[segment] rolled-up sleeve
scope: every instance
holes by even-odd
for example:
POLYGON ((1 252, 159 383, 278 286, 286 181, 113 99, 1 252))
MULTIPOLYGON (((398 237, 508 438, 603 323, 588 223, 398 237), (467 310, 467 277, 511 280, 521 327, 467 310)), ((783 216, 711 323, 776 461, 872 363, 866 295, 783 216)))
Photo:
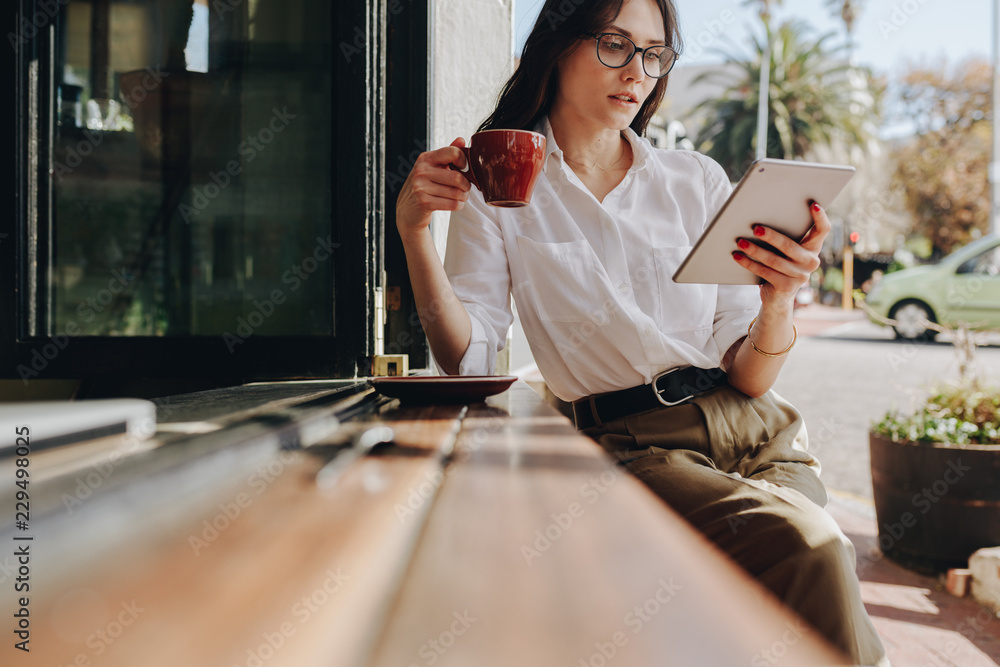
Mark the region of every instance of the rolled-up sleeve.
MULTIPOLYGON (((478 190, 473 189, 463 210, 452 214, 449 227, 444 267, 454 292, 469 314, 472 328, 470 345, 459 365, 459 376, 490 375, 495 374, 497 355, 505 346, 508 332, 513 322, 511 303, 511 279, 505 247, 496 212, 487 206, 478 190)), ((435 359, 434 364, 439 374, 443 374, 435 359)))
MULTIPOLYGON (((759 287, 754 285, 719 285, 716 311, 714 321, 714 338, 723 355, 732 345, 746 335, 751 322, 758 314, 761 305, 759 287)), ((717 215, 731 194, 733 189, 723 168, 717 162, 705 157, 702 162, 705 172, 706 201, 708 208, 707 224, 717 215)))

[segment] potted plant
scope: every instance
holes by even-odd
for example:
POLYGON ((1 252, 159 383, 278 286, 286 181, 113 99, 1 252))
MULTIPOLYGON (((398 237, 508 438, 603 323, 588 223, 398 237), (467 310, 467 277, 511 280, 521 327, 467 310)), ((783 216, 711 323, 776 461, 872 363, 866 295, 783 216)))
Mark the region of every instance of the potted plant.
POLYGON ((928 321, 928 326, 936 331, 952 333, 960 358, 959 379, 934 387, 908 411, 891 410, 870 428, 871 471, 881 550, 892 559, 913 569, 934 574, 954 567, 967 567, 968 557, 980 548, 1000 545, 1000 386, 977 376, 974 363, 976 350, 983 332, 972 332, 967 324, 951 330, 928 321))

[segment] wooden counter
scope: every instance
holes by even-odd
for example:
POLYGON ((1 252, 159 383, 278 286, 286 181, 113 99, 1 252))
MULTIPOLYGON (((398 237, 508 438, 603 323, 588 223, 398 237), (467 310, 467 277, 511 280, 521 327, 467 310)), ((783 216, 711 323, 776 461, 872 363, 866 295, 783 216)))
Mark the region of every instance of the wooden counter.
MULTIPOLYGON (((472 406, 408 406, 381 398, 358 382, 339 387, 282 384, 282 399, 253 401, 225 395, 177 397, 161 402, 161 435, 116 465, 89 497, 65 506, 94 466, 88 457, 75 471, 65 455, 40 492, 49 504, 31 526, 30 654, 15 650, 10 633, 1 653, 4 665, 228 666, 593 665, 686 665, 701 667, 767 664, 762 651, 780 655, 782 666, 846 664, 662 503, 520 381, 504 394, 472 406), (381 423, 394 429, 394 440, 351 463, 331 488, 319 488, 315 475, 343 446, 343 432, 381 423)), ((5 617, 17 610, 12 576, 0 561, 5 617)), ((9 525, 0 536, 6 552, 13 552, 17 532, 9 525)))

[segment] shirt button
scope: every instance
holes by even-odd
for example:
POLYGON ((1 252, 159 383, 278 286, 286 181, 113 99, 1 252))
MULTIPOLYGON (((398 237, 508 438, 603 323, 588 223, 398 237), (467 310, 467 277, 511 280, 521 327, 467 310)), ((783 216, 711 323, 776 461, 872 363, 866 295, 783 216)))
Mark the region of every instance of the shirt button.
POLYGON ((625 283, 621 283, 618 288, 620 293, 624 294, 628 293, 629 289, 628 285, 625 283))
POLYGON ((652 328, 650 327, 646 327, 644 331, 644 334, 648 336, 652 336, 654 332, 652 328))

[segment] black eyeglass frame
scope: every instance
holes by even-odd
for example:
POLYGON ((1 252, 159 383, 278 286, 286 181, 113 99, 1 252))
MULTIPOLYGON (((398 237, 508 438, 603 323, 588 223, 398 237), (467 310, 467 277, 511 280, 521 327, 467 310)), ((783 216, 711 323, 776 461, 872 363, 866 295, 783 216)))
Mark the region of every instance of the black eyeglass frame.
POLYGON ((602 65, 612 69, 620 69, 626 67, 633 59, 636 54, 645 54, 647 51, 655 49, 664 49, 674 54, 674 59, 667 71, 659 75, 650 74, 646 68, 646 62, 644 58, 642 60, 644 73, 651 78, 660 79, 669 75, 679 59, 681 54, 670 46, 664 45, 655 45, 641 49, 633 40, 626 36, 615 32, 603 32, 601 33, 585 33, 584 37, 594 39, 598 58, 602 65), (623 64, 616 66, 607 64, 601 56, 600 49, 600 41, 605 36, 613 36, 623 38, 633 45, 633 50, 627 59, 623 64))

